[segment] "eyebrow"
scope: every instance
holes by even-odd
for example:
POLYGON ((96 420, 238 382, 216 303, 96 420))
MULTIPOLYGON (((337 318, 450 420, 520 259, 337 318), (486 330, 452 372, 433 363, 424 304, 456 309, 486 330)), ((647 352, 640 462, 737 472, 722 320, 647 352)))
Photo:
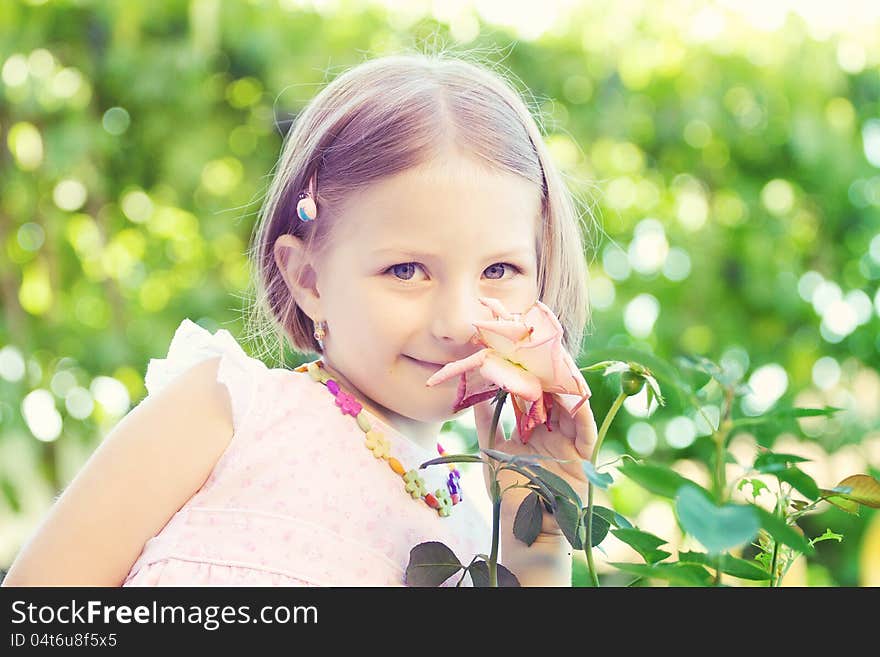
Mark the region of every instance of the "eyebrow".
MULTIPOLYGON (((374 250, 374 254, 393 253, 400 253, 417 258, 429 260, 438 257, 434 254, 412 249, 399 247, 391 247, 374 250)), ((531 256, 533 252, 530 248, 515 248, 505 250, 486 256, 486 259, 493 259, 505 257, 520 257, 527 258, 531 256)))

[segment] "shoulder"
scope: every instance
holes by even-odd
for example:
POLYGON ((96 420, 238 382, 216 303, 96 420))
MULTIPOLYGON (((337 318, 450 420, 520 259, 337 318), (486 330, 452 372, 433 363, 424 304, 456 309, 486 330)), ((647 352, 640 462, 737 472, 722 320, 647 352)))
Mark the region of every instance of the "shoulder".
POLYGON ((212 333, 186 318, 176 330, 165 358, 151 359, 145 377, 145 385, 150 396, 158 395, 167 387, 181 379, 187 379, 183 387, 194 386, 200 394, 199 400, 209 413, 230 422, 236 432, 243 427, 256 402, 269 370, 263 362, 248 355, 228 331, 221 329, 212 333))
POLYGON ((217 376, 223 356, 213 356, 196 364, 181 377, 184 381, 183 385, 192 388, 201 407, 197 410, 203 413, 203 417, 211 417, 223 430, 220 435, 231 435, 233 431, 233 406, 229 389, 217 376))

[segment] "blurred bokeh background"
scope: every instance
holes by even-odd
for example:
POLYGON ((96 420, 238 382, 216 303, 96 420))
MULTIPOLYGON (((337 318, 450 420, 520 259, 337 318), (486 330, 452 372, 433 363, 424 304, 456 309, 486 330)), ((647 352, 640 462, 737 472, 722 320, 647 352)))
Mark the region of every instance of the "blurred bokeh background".
MULTIPOLYGON (((670 360, 680 354, 702 355, 741 375, 753 392, 738 401, 735 415, 758 415, 778 404, 843 407, 837 416, 801 419, 795 431, 735 437, 730 452, 748 466, 759 443, 812 459, 802 467, 824 488, 853 473, 880 474, 880 43, 880 2, 810 1, 472 1, 166 0, 121 2, 12 0, 0 3, 0 415, 0 575, 102 438, 145 394, 143 379, 148 359, 164 357, 172 334, 184 317, 240 337, 247 276, 245 249, 284 134, 308 99, 337 74, 367 58, 408 49, 466 51, 505 71, 525 96, 569 185, 601 228, 591 236, 593 324, 578 362, 590 365, 593 350, 631 345, 670 360)), ((707 440, 705 424, 692 408, 646 406, 644 394, 630 399, 613 426, 599 463, 624 452, 669 465, 703 483, 709 478, 700 447, 707 440)), ((864 506, 858 518, 826 505, 800 523, 811 537, 829 528, 846 538, 819 543, 811 563, 796 562, 785 585, 880 585, 880 515, 864 506)), ((620 479, 604 502, 675 545, 683 545, 671 506, 620 479)), ((594 412, 601 419, 616 394, 613 379, 590 377, 594 412)), ((447 449, 474 445, 473 425, 448 423, 447 449)), ((630 560, 635 553, 611 536, 602 545, 611 561, 630 560)), ((314 357, 293 353, 289 367, 314 357)))

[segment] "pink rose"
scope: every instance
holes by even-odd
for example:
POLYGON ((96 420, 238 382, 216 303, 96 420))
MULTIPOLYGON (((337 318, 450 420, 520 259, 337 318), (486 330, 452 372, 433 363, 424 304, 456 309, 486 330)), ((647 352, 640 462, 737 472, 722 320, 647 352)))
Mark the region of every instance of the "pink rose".
POLYGON ((469 357, 446 365, 427 380, 427 387, 439 384, 457 375, 461 375, 453 413, 495 396, 500 387, 510 393, 513 401, 519 436, 526 444, 534 428, 544 422, 549 427, 550 408, 556 402, 572 416, 591 397, 591 392, 581 372, 562 344, 563 329, 554 313, 539 300, 524 314, 508 312, 498 299, 481 297, 481 302, 493 312, 494 320, 474 322, 477 332, 472 341, 485 347, 469 357))

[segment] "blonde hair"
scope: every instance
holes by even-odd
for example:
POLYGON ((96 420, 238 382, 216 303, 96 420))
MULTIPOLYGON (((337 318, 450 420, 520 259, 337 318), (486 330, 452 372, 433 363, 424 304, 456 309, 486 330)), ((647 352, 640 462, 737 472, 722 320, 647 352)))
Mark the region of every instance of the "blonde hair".
POLYGON ((313 322, 294 301, 276 263, 273 247, 279 236, 289 233, 303 240, 308 252, 318 257, 332 245, 333 229, 349 195, 383 178, 429 162, 451 150, 465 153, 493 169, 516 174, 541 188, 541 224, 538 266, 538 298, 556 314, 564 330, 563 344, 576 360, 580 353, 585 326, 590 319, 587 267, 581 219, 574 199, 551 158, 540 131, 521 96, 500 73, 458 55, 407 53, 370 59, 342 73, 320 91, 299 114, 286 139, 248 252, 254 299, 246 310, 246 337, 257 342, 262 355, 278 350, 283 365, 284 339, 298 352, 323 353, 313 334, 313 322), (297 200, 315 173, 318 220, 303 223, 296 215, 297 200))

